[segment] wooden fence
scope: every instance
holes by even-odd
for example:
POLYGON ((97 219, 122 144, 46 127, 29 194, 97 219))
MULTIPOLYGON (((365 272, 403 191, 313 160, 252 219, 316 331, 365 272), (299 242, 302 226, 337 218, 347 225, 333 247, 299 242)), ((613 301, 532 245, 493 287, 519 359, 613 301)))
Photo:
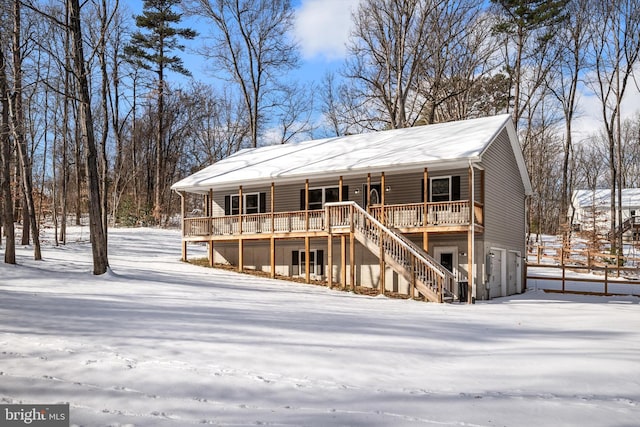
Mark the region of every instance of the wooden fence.
POLYGON ((541 264, 527 264, 527 286, 531 289, 542 289, 553 292, 588 294, 595 295, 629 295, 640 296, 640 268, 620 268, 616 266, 595 267, 541 264), (554 270, 561 270, 557 275, 554 270))
POLYGON ((527 270, 526 280, 529 288, 566 293, 575 293, 605 295, 640 295, 640 257, 617 255, 585 249, 568 249, 558 245, 528 245, 527 270))
POLYGON ((560 246, 540 245, 527 245, 528 256, 527 261, 533 264, 569 265, 574 266, 586 267, 592 270, 608 267, 622 270, 629 267, 640 267, 640 257, 636 256, 624 256, 585 249, 568 249, 560 246))

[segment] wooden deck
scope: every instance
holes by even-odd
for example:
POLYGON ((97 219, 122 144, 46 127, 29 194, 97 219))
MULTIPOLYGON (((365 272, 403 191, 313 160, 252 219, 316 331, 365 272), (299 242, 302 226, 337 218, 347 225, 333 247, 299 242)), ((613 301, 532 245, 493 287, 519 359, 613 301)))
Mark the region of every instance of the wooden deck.
MULTIPOLYGON (((471 219, 482 220, 482 215, 470 211, 468 202, 414 204, 410 205, 379 206, 366 211, 353 201, 328 203, 322 210, 285 212, 215 217, 186 218, 183 223, 182 259, 187 260, 187 242, 209 242, 209 265, 214 265, 214 242, 234 240, 238 243, 237 271, 244 271, 244 241, 266 239, 271 241, 269 253, 271 278, 276 276, 276 260, 275 243, 277 239, 304 238, 306 254, 305 279, 308 284, 311 280, 310 247, 310 237, 327 238, 327 282, 330 288, 333 284, 333 266, 340 265, 340 277, 339 282, 342 287, 356 287, 356 241, 378 256, 381 272, 388 267, 406 279, 409 286, 408 297, 419 295, 429 301, 439 302, 460 300, 455 284, 455 276, 422 248, 404 236, 400 229, 429 233, 428 229, 465 231, 470 235, 473 230, 484 231, 482 225, 469 226, 471 219), (341 247, 339 265, 334 259, 332 238, 339 235, 341 247), (349 265, 349 278, 347 279, 347 258, 349 265), (386 219, 390 225, 383 224, 386 219)), ((385 291, 385 274, 381 274, 377 288, 382 295, 385 291)), ((473 263, 473 249, 469 242, 470 251, 469 262, 473 263)))
MULTIPOLYGON (((231 240, 242 238, 298 238, 328 235, 327 215, 331 215, 332 233, 340 233, 340 211, 329 213, 328 209, 316 210, 237 215, 218 217, 196 217, 183 219, 183 241, 231 240)), ((442 203, 423 203, 396 205, 375 206, 370 208, 371 215, 388 227, 403 233, 416 233, 420 232, 441 233, 467 232, 471 223, 470 203, 466 200, 442 203)), ((473 210, 476 232, 483 232, 483 206, 475 202, 473 210)), ((348 231, 348 218, 343 218, 346 233, 348 231)))

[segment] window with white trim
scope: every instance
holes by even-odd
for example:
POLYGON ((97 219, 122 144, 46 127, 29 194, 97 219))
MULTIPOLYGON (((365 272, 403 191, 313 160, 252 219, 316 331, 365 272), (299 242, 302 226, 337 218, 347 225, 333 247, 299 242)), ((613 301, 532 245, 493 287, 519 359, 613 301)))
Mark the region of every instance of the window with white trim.
MULTIPOLYGON (((243 193, 242 198, 242 214, 256 214, 265 212, 266 206, 264 206, 266 198, 265 197, 265 193, 261 193, 243 193)), ((240 198, 239 194, 234 194, 232 195, 226 196, 225 205, 225 215, 238 215, 240 212, 240 198)))
MULTIPOLYGON (((314 277, 321 277, 324 273, 324 250, 309 250, 309 255, 310 275, 314 277)), ((306 249, 300 249, 292 251, 292 276, 306 276, 306 249)))

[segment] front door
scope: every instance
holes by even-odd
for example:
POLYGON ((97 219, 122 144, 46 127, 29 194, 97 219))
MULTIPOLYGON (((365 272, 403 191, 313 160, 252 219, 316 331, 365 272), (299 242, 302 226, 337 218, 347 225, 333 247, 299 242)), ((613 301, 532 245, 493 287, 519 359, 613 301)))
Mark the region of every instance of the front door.
POLYGON ((367 207, 372 206, 379 205, 381 202, 381 191, 382 191, 380 183, 372 183, 370 186, 370 191, 371 192, 367 193, 367 188, 368 188, 367 184, 363 184, 363 206, 367 207), (368 193, 368 198, 366 197, 368 193))

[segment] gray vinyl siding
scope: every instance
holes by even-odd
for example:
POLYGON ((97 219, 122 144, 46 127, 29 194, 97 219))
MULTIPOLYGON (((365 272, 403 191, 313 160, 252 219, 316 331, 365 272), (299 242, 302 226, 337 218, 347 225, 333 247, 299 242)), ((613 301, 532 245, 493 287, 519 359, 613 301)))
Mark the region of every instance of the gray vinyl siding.
POLYGON ((484 154, 482 160, 482 165, 485 169, 485 207, 484 211, 485 231, 483 238, 487 243, 499 245, 512 250, 518 250, 524 253, 525 239, 525 191, 519 170, 506 130, 503 130, 484 154))
MULTIPOLYGON (((389 205, 396 204, 422 203, 422 188, 423 172, 410 173, 385 175, 385 187, 389 187, 389 191, 385 192, 385 204, 389 205)), ((305 188, 305 181, 299 183, 291 184, 275 184, 275 211, 280 213, 300 210, 300 191, 305 188)), ((354 201, 363 207, 366 193, 367 175, 359 177, 345 177, 342 184, 348 188, 348 194, 343 194, 343 200, 354 201)), ((448 171, 440 171, 429 173, 428 178, 434 178, 452 176, 460 176, 460 200, 469 200, 469 188, 468 169, 458 169, 448 171)), ((224 197, 233 194, 238 194, 238 190, 214 191, 214 197, 213 216, 224 216, 224 197)), ((271 189, 270 185, 259 187, 243 187, 243 194, 261 192, 266 193, 266 212, 270 212, 271 200, 271 189)), ((310 179, 309 185, 310 189, 322 187, 338 187, 338 181, 321 180, 317 181, 310 179)), ((475 192, 476 200, 480 200, 479 196, 481 188, 478 177, 476 177, 476 188, 475 192)), ((371 184, 381 184, 381 176, 378 174, 371 177, 371 184)))

